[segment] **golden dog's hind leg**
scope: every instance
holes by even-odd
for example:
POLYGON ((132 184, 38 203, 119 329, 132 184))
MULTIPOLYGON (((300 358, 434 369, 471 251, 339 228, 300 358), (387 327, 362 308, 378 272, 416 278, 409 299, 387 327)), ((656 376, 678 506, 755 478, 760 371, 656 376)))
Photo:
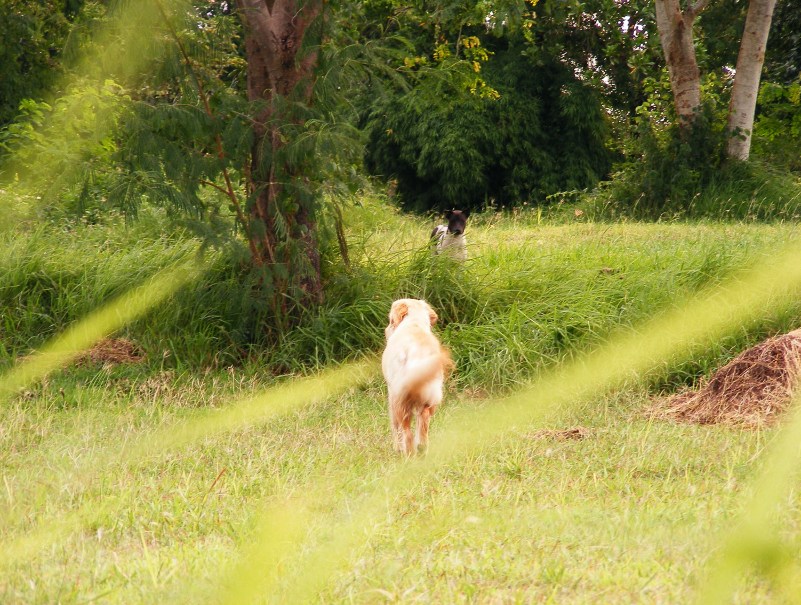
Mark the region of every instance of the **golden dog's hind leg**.
POLYGON ((394 448, 396 451, 400 451, 408 455, 411 453, 413 438, 411 430, 411 415, 409 411, 402 408, 403 406, 395 404, 390 407, 390 415, 394 448))
POLYGON ((424 406, 417 417, 417 421, 415 441, 415 450, 423 452, 427 451, 428 441, 428 437, 430 420, 436 408, 431 406, 424 406))
POLYGON ((402 425, 403 433, 402 452, 408 456, 413 454, 414 452, 413 448, 414 438, 411 427, 412 415, 408 413, 403 416, 403 427, 402 425))

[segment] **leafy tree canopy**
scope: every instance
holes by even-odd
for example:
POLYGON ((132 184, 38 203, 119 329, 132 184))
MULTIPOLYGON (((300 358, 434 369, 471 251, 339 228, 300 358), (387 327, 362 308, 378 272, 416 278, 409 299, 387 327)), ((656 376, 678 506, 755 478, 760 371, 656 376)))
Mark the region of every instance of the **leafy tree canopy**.
MULTIPOLYGON (((565 40, 549 36, 546 21, 558 15, 530 11, 531 4, 510 3, 497 13, 486 3, 431 11, 429 19, 417 14, 397 26, 414 42, 414 54, 404 60, 404 65, 417 79, 412 91, 401 90, 390 100, 370 106, 366 163, 371 172, 396 179, 402 205, 420 211, 450 207, 479 208, 488 205, 508 206, 545 197, 560 190, 590 187, 607 173, 611 157, 605 146, 607 129, 599 95, 588 78, 583 78, 578 63, 564 57, 565 40)), ((580 59, 584 65, 592 62, 585 56, 580 59)), ((545 11, 546 3, 535 8, 545 11)))

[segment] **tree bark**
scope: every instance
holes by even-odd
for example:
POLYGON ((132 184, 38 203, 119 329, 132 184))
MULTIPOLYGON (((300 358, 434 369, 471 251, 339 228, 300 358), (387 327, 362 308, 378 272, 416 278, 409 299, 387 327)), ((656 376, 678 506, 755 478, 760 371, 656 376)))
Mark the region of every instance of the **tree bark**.
POLYGON ((753 125, 757 98, 761 74, 772 17, 775 8, 776 0, 750 0, 745 26, 737 61, 728 118, 728 130, 727 155, 731 158, 745 161, 749 158, 753 125))
POLYGON ((682 10, 680 0, 655 0, 656 20, 662 47, 669 73, 674 102, 681 126, 685 127, 694 123, 701 105, 700 71, 697 62, 694 45, 693 24, 697 15, 706 5, 709 0, 700 0, 682 10))
POLYGON ((273 288, 277 290, 275 300, 287 301, 287 294, 302 304, 320 301, 322 292, 315 209, 301 199, 287 200, 296 190, 306 177, 281 154, 289 143, 282 133, 282 127, 299 124, 299 118, 292 113, 293 104, 311 105, 318 56, 316 44, 309 44, 310 28, 322 11, 323 0, 237 0, 237 6, 245 27, 248 99, 261 107, 253 118, 254 139, 251 154, 250 177, 249 233, 254 267, 283 268, 273 272, 273 288))

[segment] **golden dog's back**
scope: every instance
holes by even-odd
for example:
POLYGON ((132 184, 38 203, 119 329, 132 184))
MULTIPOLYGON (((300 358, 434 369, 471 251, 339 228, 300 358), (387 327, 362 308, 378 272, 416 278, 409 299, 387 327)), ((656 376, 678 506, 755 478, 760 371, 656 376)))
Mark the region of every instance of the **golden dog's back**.
POLYGON ((403 329, 396 330, 390 337, 382 357, 382 367, 384 376, 387 382, 390 396, 396 404, 409 405, 438 405, 442 399, 442 388, 445 376, 452 366, 451 358, 449 352, 441 346, 439 342, 431 332, 413 324, 403 329))

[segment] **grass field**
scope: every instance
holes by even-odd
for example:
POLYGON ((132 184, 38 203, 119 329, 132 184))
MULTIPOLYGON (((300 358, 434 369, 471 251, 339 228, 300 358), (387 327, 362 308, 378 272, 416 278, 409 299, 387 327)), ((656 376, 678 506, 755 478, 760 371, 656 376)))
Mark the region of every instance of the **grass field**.
MULTIPOLYGON (((302 325, 282 346, 241 365, 212 364, 205 370, 162 357, 140 365, 76 366, 29 385, 0 408, 0 603, 220 603, 309 601, 331 603, 682 603, 692 601, 706 579, 708 562, 733 527, 776 430, 674 424, 648 415, 656 394, 688 384, 765 335, 795 327, 801 315, 795 296, 778 297, 728 329, 724 336, 657 363, 609 389, 563 403, 537 419, 512 421, 475 446, 466 443, 483 433, 506 399, 530 382, 625 334, 637 334, 649 317, 681 309, 693 296, 746 266, 768 259, 796 234, 793 225, 736 225, 540 223, 536 215, 476 217, 469 230, 471 259, 462 270, 442 272, 420 253, 424 222, 394 215, 387 219, 369 205, 350 218, 353 274, 331 268, 331 296, 325 309, 302 325), (374 367, 347 361, 379 351, 388 301, 400 294, 426 296, 441 311, 443 340, 452 348, 458 366, 444 405, 432 423, 432 447, 459 435, 453 455, 406 462, 391 452, 383 386, 374 367), (277 378, 267 363, 294 371, 277 378), (322 367, 333 373, 313 383, 322 367)), ((775 514, 782 543, 768 546, 737 587, 735 603, 798 602, 801 502, 794 488, 775 514)), ((153 318, 128 334, 147 343, 160 342, 153 318)), ((57 259, 40 270, 57 281, 57 259)), ((225 314, 209 312, 206 325, 225 314)), ((167 317, 187 317, 173 307, 167 317)))

